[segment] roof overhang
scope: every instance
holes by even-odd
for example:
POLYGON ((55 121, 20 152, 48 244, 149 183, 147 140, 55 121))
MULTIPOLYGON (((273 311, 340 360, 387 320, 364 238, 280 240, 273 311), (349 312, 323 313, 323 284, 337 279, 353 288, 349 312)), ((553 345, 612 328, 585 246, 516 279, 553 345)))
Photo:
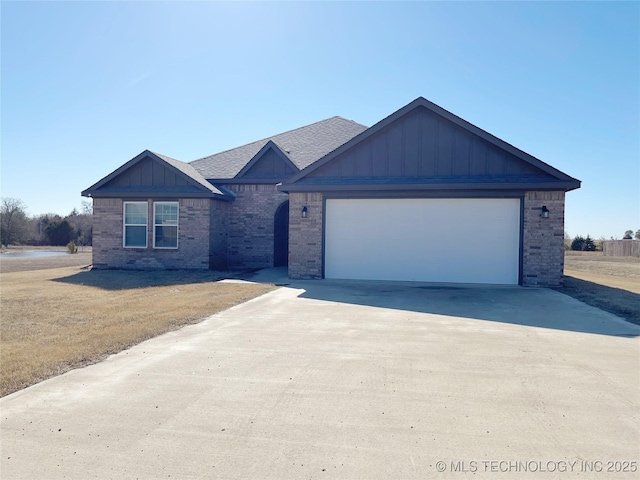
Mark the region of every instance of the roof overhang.
POLYGON ((489 190, 530 191, 534 190, 569 191, 579 187, 570 182, 555 181, 541 182, 494 182, 470 181, 468 182, 413 182, 391 183, 378 182, 366 183, 337 183, 325 182, 278 184, 278 190, 284 192, 327 192, 350 191, 440 191, 449 190, 453 191, 464 190, 489 190))
MULTIPOLYGON (((568 191, 580 188, 581 182, 542 161, 485 131, 420 96, 404 107, 395 112, 304 169, 289 178, 279 185, 279 190, 284 192, 295 191, 354 190, 407 189, 416 187, 427 190, 440 189, 457 189, 474 188, 474 182, 463 181, 458 185, 454 182, 447 182, 445 187, 441 181, 421 183, 417 178, 414 182, 406 181, 396 184, 380 182, 376 182, 371 179, 343 178, 331 185, 331 180, 318 182, 319 178, 307 178, 310 174, 371 137, 402 117, 419 108, 425 108, 510 154, 530 164, 546 174, 549 181, 529 182, 528 184, 516 182, 517 188, 532 190, 563 190, 568 191)), ((502 179, 494 185, 489 186, 491 182, 483 180, 476 182, 478 188, 505 188, 509 181, 507 177, 502 179)))
POLYGON ((152 198, 180 199, 178 198, 211 198, 223 201, 233 201, 236 195, 227 194, 223 195, 211 194, 205 192, 189 191, 170 191, 158 189, 138 189, 117 189, 102 190, 94 194, 82 192, 83 196, 91 198, 152 198))

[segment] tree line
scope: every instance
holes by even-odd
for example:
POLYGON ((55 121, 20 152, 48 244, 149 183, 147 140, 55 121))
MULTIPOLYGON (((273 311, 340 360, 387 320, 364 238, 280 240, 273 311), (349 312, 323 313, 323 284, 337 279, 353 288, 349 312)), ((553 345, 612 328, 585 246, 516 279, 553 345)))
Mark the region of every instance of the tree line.
POLYGON ((74 208, 67 216, 50 213, 29 217, 26 212, 27 208, 21 200, 14 198, 2 198, 0 208, 0 243, 6 247, 10 245, 39 245, 64 246, 72 242, 79 246, 90 246, 92 242, 92 204, 88 201, 82 201, 81 211, 74 208))
MULTIPOLYGON (((571 239, 567 232, 565 232, 565 249, 577 251, 591 251, 602 250, 602 243, 605 239, 594 240, 588 235, 585 237, 578 235, 571 239)), ((622 238, 624 240, 631 240, 635 239, 640 240, 640 228, 634 234, 633 230, 626 230, 622 238)), ((611 237, 612 241, 613 237, 611 237)))
POLYGON ((625 233, 622 239, 625 240, 630 240, 634 238, 640 240, 640 229, 638 229, 635 233, 631 230, 629 230, 625 231, 625 233))

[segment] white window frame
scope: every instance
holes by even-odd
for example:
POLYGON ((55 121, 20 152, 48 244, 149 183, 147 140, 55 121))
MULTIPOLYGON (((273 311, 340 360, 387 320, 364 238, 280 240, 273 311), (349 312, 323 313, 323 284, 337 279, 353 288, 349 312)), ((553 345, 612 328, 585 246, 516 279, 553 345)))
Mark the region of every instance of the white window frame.
POLYGON ((123 229, 122 242, 123 248, 131 248, 136 249, 147 248, 148 244, 148 225, 149 221, 148 216, 148 203, 145 201, 127 201, 123 203, 123 229), (145 206, 146 218, 146 223, 142 224, 126 223, 126 206, 130 204, 139 204, 145 206), (145 246, 130 246, 126 245, 126 231, 127 227, 140 227, 145 226, 145 246))
POLYGON ((163 201, 159 202, 153 202, 153 248, 156 249, 174 250, 178 249, 179 239, 179 202, 175 201, 163 201), (176 245, 169 247, 162 247, 156 246, 156 227, 171 227, 175 226, 176 230, 176 245), (175 225, 168 224, 156 223, 156 210, 158 205, 174 205, 176 208, 176 221, 175 225))

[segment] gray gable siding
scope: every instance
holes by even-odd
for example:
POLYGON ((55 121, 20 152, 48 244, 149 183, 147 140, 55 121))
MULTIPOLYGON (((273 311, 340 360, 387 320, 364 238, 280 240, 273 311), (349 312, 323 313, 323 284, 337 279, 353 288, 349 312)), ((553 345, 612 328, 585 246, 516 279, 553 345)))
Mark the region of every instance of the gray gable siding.
POLYGON ((580 187, 580 181, 562 172, 421 97, 408 104, 283 182, 279 189, 285 192, 345 191, 408 190, 422 191, 450 189, 517 191, 538 190, 558 190, 569 191, 580 187))
POLYGON ((233 195, 216 187, 208 182, 190 165, 150 151, 145 151, 140 154, 86 190, 81 193, 85 196, 111 198, 123 197, 132 198, 142 198, 161 195, 168 198, 191 197, 210 197, 228 201, 232 199, 233 195))
POLYGON ((288 177, 297 172, 291 165, 286 163, 277 152, 270 148, 243 174, 239 175, 244 179, 257 179, 261 180, 268 179, 272 180, 276 182, 288 177))
POLYGON ((417 108, 362 142, 358 143, 329 162, 306 176, 305 180, 313 183, 313 179, 359 177, 363 178, 390 177, 397 179, 410 178, 456 177, 460 178, 487 177, 510 177, 539 176, 543 178, 554 179, 551 176, 519 158, 493 145, 446 119, 424 108, 417 108))
POLYGON ((149 158, 145 158, 129 169, 116 177, 103 186, 103 189, 123 187, 162 187, 187 186, 188 182, 182 177, 180 177, 170 170, 157 162, 155 162, 149 158))

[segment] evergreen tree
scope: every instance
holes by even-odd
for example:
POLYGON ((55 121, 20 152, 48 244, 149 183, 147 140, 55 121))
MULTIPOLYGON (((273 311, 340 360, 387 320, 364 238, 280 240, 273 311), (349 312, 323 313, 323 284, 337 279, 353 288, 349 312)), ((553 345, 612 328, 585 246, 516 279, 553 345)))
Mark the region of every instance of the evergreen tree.
POLYGON ((587 236, 584 240, 583 248, 583 251, 596 251, 596 247, 595 243, 588 234, 587 236))
POLYGON ((582 236, 578 235, 573 239, 573 240, 571 244, 571 250, 578 251, 582 251, 584 246, 585 240, 582 236))
POLYGON ((64 220, 54 221, 48 224, 45 230, 45 235, 48 245, 63 246, 68 244, 72 239, 74 235, 74 231, 73 228, 65 218, 64 220))

